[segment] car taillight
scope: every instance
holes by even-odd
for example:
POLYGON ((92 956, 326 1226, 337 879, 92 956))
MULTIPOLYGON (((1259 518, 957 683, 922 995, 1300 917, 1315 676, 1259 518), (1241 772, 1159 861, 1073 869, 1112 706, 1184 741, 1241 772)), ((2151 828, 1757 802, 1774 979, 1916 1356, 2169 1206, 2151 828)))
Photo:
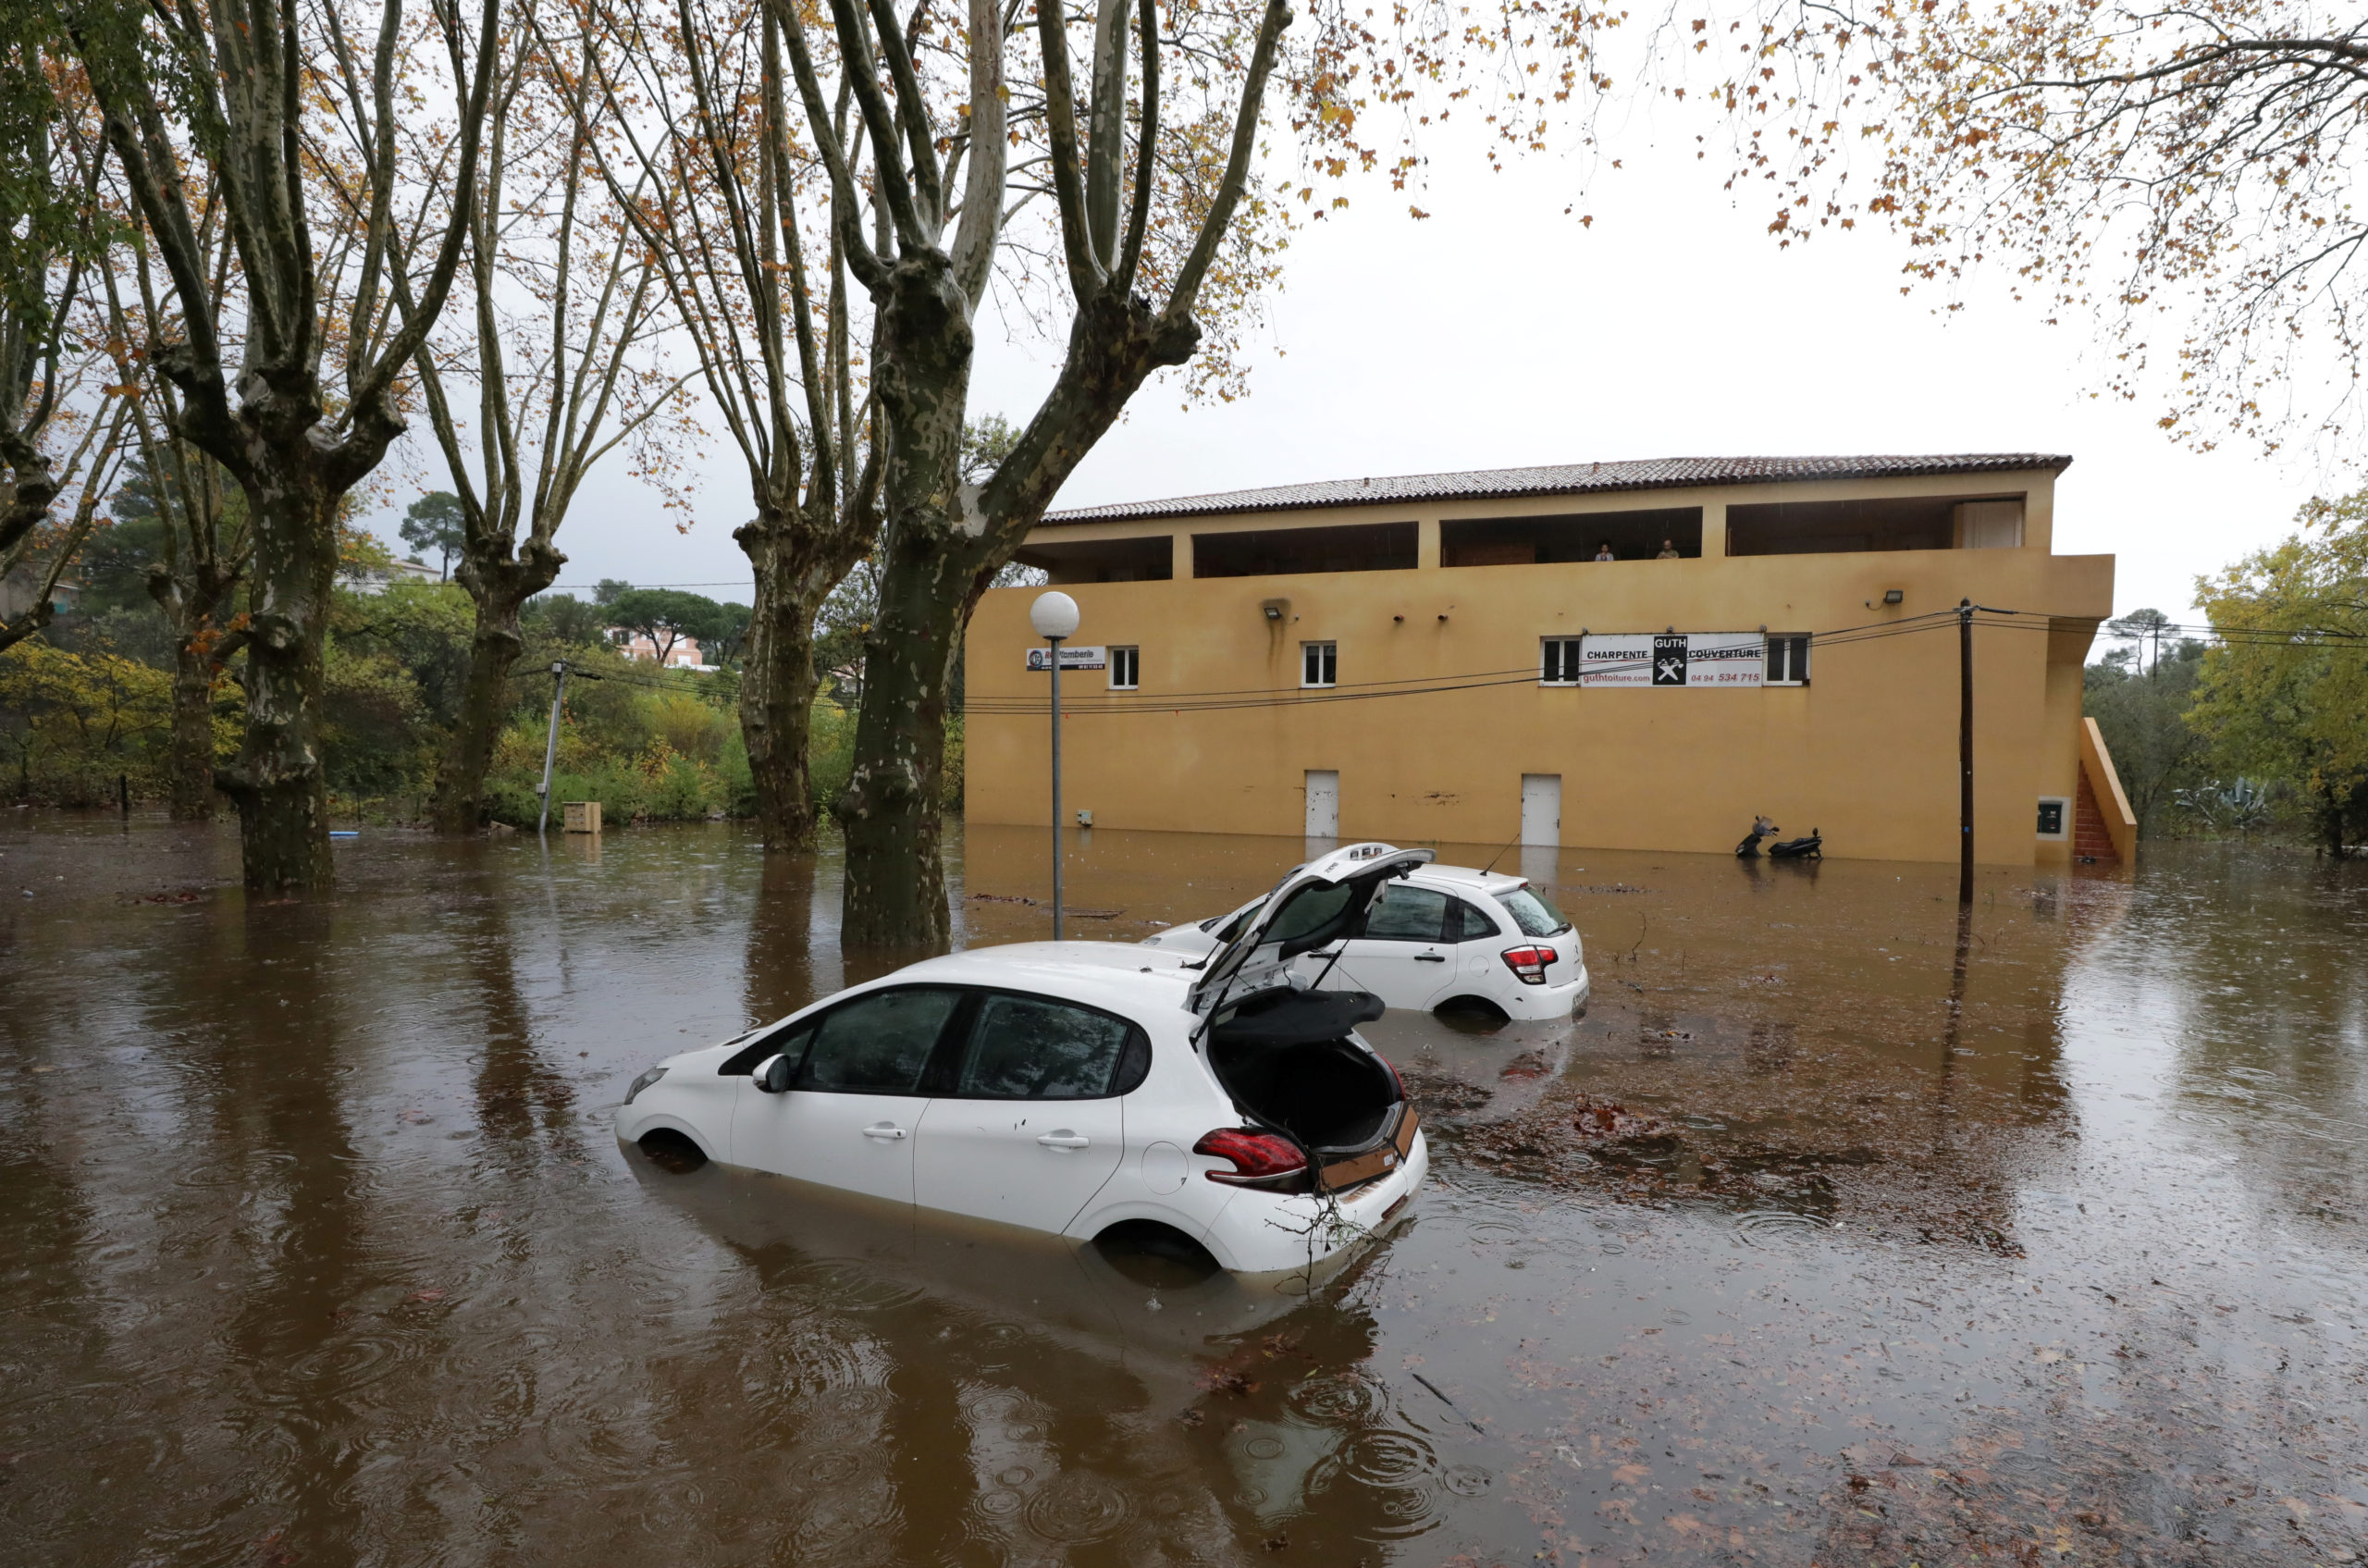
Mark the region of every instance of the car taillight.
POLYGON ((1376 1057, 1389 1073, 1397 1091, 1398 1100, 1402 1101, 1410 1099, 1401 1076, 1391 1061, 1375 1053, 1376 1057))
POLYGON ((1502 955, 1503 960, 1524 984, 1545 984, 1545 969, 1559 957, 1551 947, 1524 945, 1506 949, 1502 955))
POLYGON ((1298 1147, 1283 1137, 1245 1130, 1228 1129, 1210 1131, 1195 1143, 1193 1153, 1230 1161, 1237 1167, 1233 1171, 1210 1170, 1205 1173, 1210 1181, 1235 1186, 1269 1185, 1305 1171, 1307 1159, 1298 1147))

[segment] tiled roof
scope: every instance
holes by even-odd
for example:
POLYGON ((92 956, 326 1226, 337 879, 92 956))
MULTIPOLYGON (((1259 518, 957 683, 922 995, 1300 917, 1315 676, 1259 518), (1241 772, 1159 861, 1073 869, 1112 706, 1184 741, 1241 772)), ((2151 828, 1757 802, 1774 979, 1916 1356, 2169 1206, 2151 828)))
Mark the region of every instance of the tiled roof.
POLYGON ((1155 500, 1070 509, 1046 513, 1044 525, 1449 500, 1501 499, 1646 490, 1708 486, 1980 474, 2043 469, 2058 473, 2072 463, 2070 456, 2038 453, 1983 453, 1980 454, 1692 458, 1670 458, 1326 481, 1155 500))

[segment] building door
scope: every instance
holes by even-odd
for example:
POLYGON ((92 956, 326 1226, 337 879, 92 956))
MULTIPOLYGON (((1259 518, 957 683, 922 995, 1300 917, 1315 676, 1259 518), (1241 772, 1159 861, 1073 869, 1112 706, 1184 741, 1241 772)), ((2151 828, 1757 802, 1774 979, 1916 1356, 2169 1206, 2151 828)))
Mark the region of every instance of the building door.
POLYGON ((1560 812, 1561 775, 1523 774, 1522 781, 1521 820, 1521 843, 1524 846, 1555 846, 1560 844, 1560 812))
POLYGON ((1312 838, 1338 838, 1339 831, 1338 791, 1338 771, 1309 771, 1305 772, 1305 835, 1312 838))

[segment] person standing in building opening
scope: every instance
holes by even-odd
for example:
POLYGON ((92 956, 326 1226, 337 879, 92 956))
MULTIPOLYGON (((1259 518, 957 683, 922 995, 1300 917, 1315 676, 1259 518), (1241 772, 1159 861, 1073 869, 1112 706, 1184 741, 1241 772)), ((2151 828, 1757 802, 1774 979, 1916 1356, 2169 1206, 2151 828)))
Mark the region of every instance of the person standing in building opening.
POLYGON ((1667 560, 1681 559, 1681 553, 1671 539, 1665 538, 1661 549, 1655 559, 1667 560))
POLYGON ((1616 560, 1610 542, 1607 539, 1599 542, 1598 549, 1593 559, 1597 562, 1610 562, 1616 560))

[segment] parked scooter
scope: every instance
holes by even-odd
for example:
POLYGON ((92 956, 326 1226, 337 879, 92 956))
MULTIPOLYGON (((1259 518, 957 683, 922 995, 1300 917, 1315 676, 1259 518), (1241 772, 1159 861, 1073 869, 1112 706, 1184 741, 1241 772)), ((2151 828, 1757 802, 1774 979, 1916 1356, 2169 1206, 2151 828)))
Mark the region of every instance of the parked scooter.
MULTIPOLYGON (((1811 834, 1769 845, 1766 852, 1769 858, 1800 859, 1822 858, 1820 830, 1813 829, 1811 834)), ((1782 831, 1765 815, 1757 815, 1751 832, 1736 846, 1735 854, 1738 858, 1757 858, 1761 855, 1760 842, 1782 831)))

